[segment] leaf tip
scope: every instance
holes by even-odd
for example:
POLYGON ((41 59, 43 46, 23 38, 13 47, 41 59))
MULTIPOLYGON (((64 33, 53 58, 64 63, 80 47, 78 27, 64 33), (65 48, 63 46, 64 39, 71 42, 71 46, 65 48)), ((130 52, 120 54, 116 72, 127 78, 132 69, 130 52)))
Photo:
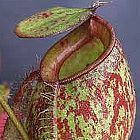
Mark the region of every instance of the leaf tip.
POLYGON ((17 24, 14 31, 17 36, 21 38, 27 38, 28 36, 24 33, 22 31, 19 24, 17 24))

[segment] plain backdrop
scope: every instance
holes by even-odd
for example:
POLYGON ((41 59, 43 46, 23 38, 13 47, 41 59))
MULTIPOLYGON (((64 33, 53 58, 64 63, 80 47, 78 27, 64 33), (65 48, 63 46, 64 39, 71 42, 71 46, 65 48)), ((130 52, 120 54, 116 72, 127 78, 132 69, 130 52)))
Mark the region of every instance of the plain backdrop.
MULTIPOLYGON (((49 47, 53 44, 66 33, 53 37, 45 39, 20 39, 16 37, 13 31, 15 27, 16 23, 34 13, 41 10, 46 9, 53 6, 78 7, 88 7, 91 3, 92 0, 0 0, 0 82, 7 81, 8 83, 12 83, 16 81, 16 80, 20 80, 21 77, 24 78, 24 74, 28 71, 32 69, 32 67, 37 67, 37 64, 41 58, 45 53, 49 47)), ((98 10, 97 13, 104 18, 110 22, 113 26, 116 32, 118 37, 123 45, 124 50, 127 56, 132 73, 134 81, 136 93, 137 105, 137 110, 135 126, 132 135, 131 140, 140 140, 140 107, 139 109, 140 103, 140 88, 139 84, 140 80, 140 47, 139 43, 140 39, 140 9, 139 11, 140 4, 140 0, 114 0, 112 4, 98 10)))

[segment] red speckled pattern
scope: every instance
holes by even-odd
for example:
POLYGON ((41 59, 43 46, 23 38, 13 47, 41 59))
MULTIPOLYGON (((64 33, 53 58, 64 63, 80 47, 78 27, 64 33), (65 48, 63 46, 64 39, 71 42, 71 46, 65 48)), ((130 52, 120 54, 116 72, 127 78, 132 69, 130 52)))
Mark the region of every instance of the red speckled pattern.
POLYGON ((115 46, 109 55, 105 58, 103 62, 101 63, 95 68, 86 74, 80 77, 75 80, 60 86, 59 92, 55 94, 57 94, 57 98, 56 119, 57 121, 56 126, 58 130, 57 133, 57 139, 62 140, 90 140, 94 139, 99 140, 127 140, 129 139, 134 122, 136 109, 135 100, 134 89, 131 77, 129 68, 120 44, 118 40, 116 40, 115 46))
POLYGON ((23 112, 23 119, 21 120, 25 125, 27 127, 28 133, 31 139, 45 140, 43 139, 69 140, 128 140, 131 134, 135 119, 136 105, 134 88, 128 65, 120 44, 117 39, 116 42, 109 54, 105 56, 103 60, 95 67, 86 73, 76 78, 61 84, 55 82, 54 85, 48 85, 42 81, 41 77, 39 72, 34 72, 30 74, 29 78, 26 79, 20 89, 15 99, 14 109, 18 114, 23 112))
MULTIPOLYGON (((116 39, 111 26, 106 22, 102 19, 95 17, 97 21, 102 22, 111 32, 112 39, 111 37, 112 42, 104 54, 95 62, 85 70, 75 75, 63 80, 52 83, 47 83, 47 81, 44 82, 40 71, 31 73, 29 77, 24 81, 15 99, 14 109, 17 114, 23 114, 23 119, 21 120, 25 125, 27 129, 29 136, 31 140, 42 140, 46 139, 59 140, 128 140, 131 134, 135 119, 136 107, 136 103, 135 96, 134 87, 131 76, 127 61, 122 49, 120 42, 116 39)), ((102 24, 98 24, 99 28, 102 29, 102 24)), ((102 37, 101 32, 97 32, 101 35, 98 35, 102 37)))

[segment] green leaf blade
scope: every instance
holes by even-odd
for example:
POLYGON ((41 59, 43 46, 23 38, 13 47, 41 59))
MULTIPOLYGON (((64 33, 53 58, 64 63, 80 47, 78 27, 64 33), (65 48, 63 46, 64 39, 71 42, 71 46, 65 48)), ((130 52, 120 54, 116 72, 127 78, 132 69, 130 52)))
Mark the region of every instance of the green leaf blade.
POLYGON ((48 37, 48 36, 57 34, 70 29, 83 22, 88 19, 90 14, 89 15, 90 11, 89 9, 79 8, 68 8, 60 7, 56 7, 45 11, 43 11, 32 16, 22 21, 17 25, 16 30, 16 34, 20 37, 29 37, 33 38, 42 37, 48 37))

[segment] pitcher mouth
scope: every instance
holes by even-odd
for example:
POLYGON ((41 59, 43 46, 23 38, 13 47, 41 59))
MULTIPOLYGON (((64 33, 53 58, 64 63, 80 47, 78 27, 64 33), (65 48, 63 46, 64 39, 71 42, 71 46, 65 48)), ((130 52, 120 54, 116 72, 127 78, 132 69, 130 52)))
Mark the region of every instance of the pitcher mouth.
MULTIPOLYGON (((91 21, 89 21, 91 25, 92 20, 100 24, 104 27, 106 28, 110 35, 109 44, 108 46, 107 44, 107 49, 95 60, 97 61, 95 61, 88 66, 84 69, 75 74, 69 76, 65 78, 56 80, 55 82, 52 82, 45 80, 46 83, 54 85, 55 83, 56 85, 56 82, 60 84, 63 84, 68 83, 75 80, 80 77, 86 74, 90 71, 96 69, 98 65, 100 65, 108 56, 112 51, 115 45, 116 39, 115 40, 116 36, 114 30, 111 24, 109 23, 105 20, 99 16, 97 15, 95 15, 90 18, 92 19, 88 19, 91 21)), ((64 37, 65 38, 67 35, 64 37)))
POLYGON ((115 39, 116 37, 115 32, 111 24, 104 20, 104 19, 97 15, 96 15, 92 17, 94 20, 100 23, 107 28, 110 32, 111 37, 110 41, 111 39, 109 46, 107 46, 107 48, 105 52, 100 56, 99 55, 98 59, 94 62, 88 67, 84 70, 83 70, 77 74, 74 75, 59 81, 60 84, 64 84, 68 82, 70 82, 80 77, 81 76, 85 75, 86 74, 92 70, 96 69, 98 65, 100 65, 109 55, 112 51, 115 45, 116 40, 115 39))

